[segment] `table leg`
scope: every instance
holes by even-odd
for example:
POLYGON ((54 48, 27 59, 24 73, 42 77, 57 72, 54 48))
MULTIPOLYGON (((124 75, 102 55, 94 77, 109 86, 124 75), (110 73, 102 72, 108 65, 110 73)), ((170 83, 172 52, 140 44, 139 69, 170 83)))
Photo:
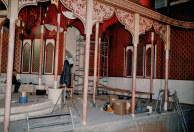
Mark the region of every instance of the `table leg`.
POLYGON ((72 89, 70 90, 71 92, 71 96, 70 105, 72 102, 72 89))

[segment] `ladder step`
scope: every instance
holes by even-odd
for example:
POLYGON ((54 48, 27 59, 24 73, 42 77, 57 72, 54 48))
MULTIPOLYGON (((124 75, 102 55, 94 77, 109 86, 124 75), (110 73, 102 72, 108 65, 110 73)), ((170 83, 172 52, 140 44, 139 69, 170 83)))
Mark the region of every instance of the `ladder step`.
POLYGON ((75 86, 79 86, 83 85, 83 83, 81 84, 73 85, 75 86))
POLYGON ((30 126, 30 129, 40 128, 41 127, 45 127, 57 125, 66 124, 71 124, 73 122, 66 122, 62 121, 64 122, 60 122, 49 124, 36 125, 30 126))

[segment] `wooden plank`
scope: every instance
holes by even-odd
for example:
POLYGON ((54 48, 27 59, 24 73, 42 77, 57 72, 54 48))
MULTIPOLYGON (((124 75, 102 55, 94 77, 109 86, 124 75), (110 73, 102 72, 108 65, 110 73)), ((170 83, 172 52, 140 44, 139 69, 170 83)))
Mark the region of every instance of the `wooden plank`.
MULTIPOLYGON (((133 92, 130 90, 128 90, 116 88, 108 87, 100 86, 97 88, 103 88, 103 89, 116 92, 127 93, 131 94, 133 92)), ((149 92, 146 92, 136 91, 136 94, 139 95, 145 95, 151 94, 149 92)), ((94 87, 90 85, 89 85, 89 87, 94 87)), ((153 96, 154 94, 155 93, 151 93, 153 96)))

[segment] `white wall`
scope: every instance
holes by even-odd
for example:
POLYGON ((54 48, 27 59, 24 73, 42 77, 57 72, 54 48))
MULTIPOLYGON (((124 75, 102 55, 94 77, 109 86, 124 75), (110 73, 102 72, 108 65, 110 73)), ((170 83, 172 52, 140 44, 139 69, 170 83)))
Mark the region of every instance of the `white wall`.
POLYGON ((66 37, 66 49, 71 55, 73 59, 74 65, 72 69, 72 72, 76 71, 75 70, 75 65, 76 61, 75 63, 76 57, 76 40, 79 38, 80 34, 79 30, 77 28, 73 27, 69 27, 67 30, 66 37))
MULTIPOLYGON (((168 88, 170 92, 170 94, 173 94, 174 92, 174 90, 176 90, 178 98, 181 103, 194 104, 194 81, 180 80, 168 80, 168 88)), ((125 89, 128 90, 132 90, 132 78, 113 77, 110 77, 106 80, 108 80, 107 86, 115 88, 125 89)), ((136 81, 136 91, 150 92, 150 79, 137 78, 136 81)), ((153 99, 157 99, 158 94, 159 90, 160 89, 164 89, 164 85, 165 83, 164 79, 153 79, 153 93, 155 93, 155 95, 153 95, 153 99)))
MULTIPOLYGON (((173 94, 175 89, 177 91, 177 95, 181 103, 194 104, 194 81, 180 80, 168 80, 168 87, 171 95, 172 94, 173 94)), ((124 89, 128 90, 132 90, 132 78, 113 77, 108 77, 107 80, 107 85, 108 87, 124 89)), ((150 79, 137 78, 136 81, 136 91, 149 92, 150 88, 150 79)), ((22 83, 28 83, 30 82, 39 84, 38 83, 38 75, 32 74, 18 74, 17 78, 21 80, 22 83)), ((153 99, 157 99, 159 89, 164 89, 164 83, 165 85, 164 79, 153 79, 153 93, 155 93, 155 95, 153 95, 153 99)), ((52 86, 54 81, 54 75, 42 75, 42 83, 44 83, 52 86)), ((0 78, 6 78, 6 74, 4 73, 2 73, 0 78)), ((104 85, 106 85, 101 78, 100 83, 104 83, 104 85)), ((94 78, 91 76, 88 78, 91 80, 94 78)), ((60 76, 59 74, 58 77, 58 81, 59 83, 60 76)), ((92 83, 89 83, 89 85, 92 85, 92 83)), ((147 96, 143 96, 141 97, 145 97, 147 96)), ((89 90, 91 89, 90 87, 89 90)))

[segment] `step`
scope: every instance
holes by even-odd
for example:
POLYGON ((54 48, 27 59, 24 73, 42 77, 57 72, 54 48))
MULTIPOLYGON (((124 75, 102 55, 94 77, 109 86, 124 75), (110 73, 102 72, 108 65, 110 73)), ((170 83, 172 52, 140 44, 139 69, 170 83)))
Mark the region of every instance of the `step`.
POLYGON ((5 94, 3 93, 0 94, 0 99, 4 99, 5 98, 5 94))
MULTIPOLYGON (((11 106, 11 114, 21 113, 26 112, 37 110, 47 108, 53 106, 53 101, 51 99, 47 99, 43 101, 38 102, 40 101, 34 102, 27 102, 26 104, 12 103, 11 106)), ((0 115, 4 115, 4 108, 0 108, 0 115)), ((13 102, 13 99, 12 100, 13 102)))
MULTIPOLYGON (((11 114, 10 117, 10 121, 14 121, 24 119, 26 119, 26 114, 27 112, 29 116, 35 116, 39 115, 50 114, 53 110, 54 106, 55 108, 55 110, 59 108, 59 106, 55 107, 55 105, 52 105, 52 107, 47 107, 47 108, 34 111, 30 111, 22 113, 15 114, 11 114)), ((1 115, 0 118, 0 122, 3 122, 4 120, 4 115, 1 115)))

